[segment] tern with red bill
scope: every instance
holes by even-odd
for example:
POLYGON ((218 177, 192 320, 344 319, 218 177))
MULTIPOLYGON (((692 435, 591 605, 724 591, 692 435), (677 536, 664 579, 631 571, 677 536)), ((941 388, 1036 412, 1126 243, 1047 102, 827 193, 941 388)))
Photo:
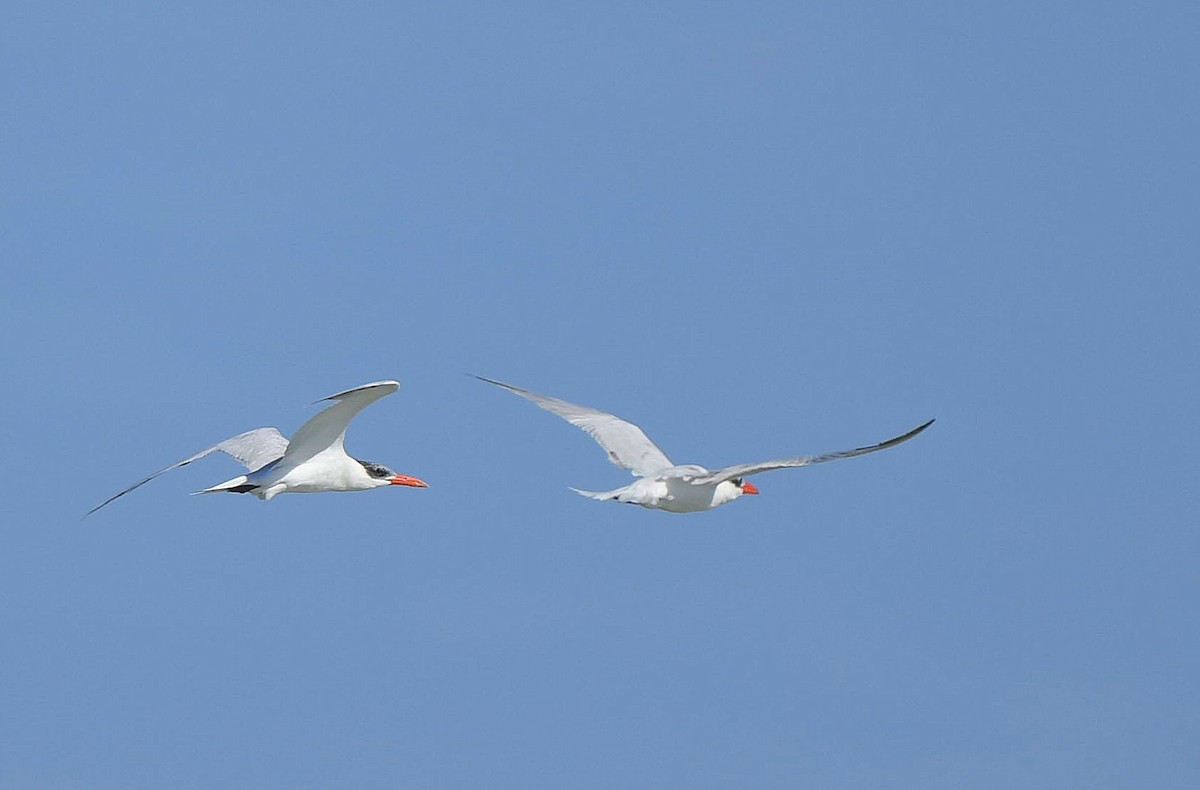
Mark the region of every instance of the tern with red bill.
POLYGON ((196 493, 230 492, 251 494, 265 501, 281 493, 310 493, 365 490, 392 485, 425 488, 428 484, 417 478, 397 473, 382 464, 355 459, 344 451, 344 438, 348 425, 355 415, 375 401, 398 390, 400 383, 391 379, 366 384, 320 399, 336 402, 311 418, 295 432, 290 442, 274 427, 257 428, 227 439, 165 468, 126 488, 89 511, 88 515, 159 476, 218 451, 226 453, 244 465, 249 472, 196 493))
POLYGON ((822 454, 731 466, 713 471, 698 465, 674 465, 640 428, 609 413, 546 396, 495 380, 475 377, 525 398, 587 432, 607 452, 610 461, 620 467, 629 469, 638 480, 628 486, 605 492, 574 490, 579 494, 599 500, 612 500, 675 513, 683 513, 707 510, 732 501, 746 494, 759 494, 758 489, 744 477, 776 469, 799 467, 867 454, 895 446, 916 436, 932 424, 931 420, 902 435, 871 446, 822 454))

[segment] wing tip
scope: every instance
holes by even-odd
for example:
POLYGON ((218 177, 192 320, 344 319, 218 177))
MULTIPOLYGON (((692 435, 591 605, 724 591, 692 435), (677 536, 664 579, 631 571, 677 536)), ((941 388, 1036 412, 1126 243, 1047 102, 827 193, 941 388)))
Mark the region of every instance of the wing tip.
POLYGON ((915 437, 923 432, 935 422, 937 418, 933 418, 905 433, 883 443, 881 448, 894 446, 907 441, 915 437))
POLYGON ((122 491, 89 510, 81 517, 81 521, 85 519, 96 512, 125 494, 128 491, 122 491))
POLYGON ((469 373, 468 375, 473 377, 481 381, 497 386, 510 392, 536 401, 539 398, 546 398, 548 397, 520 387, 487 377, 469 373))
POLYGON ((380 380, 356 386, 323 398, 313 402, 320 403, 326 401, 340 399, 356 392, 379 387, 388 388, 388 394, 396 391, 401 387, 401 383, 397 380, 380 380))
POLYGON ((516 389, 513 386, 500 381, 476 374, 468 373, 466 375, 487 383, 509 389, 516 389))

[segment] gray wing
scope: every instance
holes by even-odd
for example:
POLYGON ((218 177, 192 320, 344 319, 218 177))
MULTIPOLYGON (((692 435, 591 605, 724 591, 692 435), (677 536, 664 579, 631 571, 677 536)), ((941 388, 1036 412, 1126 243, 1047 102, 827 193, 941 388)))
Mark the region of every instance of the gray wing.
POLYGON ((380 398, 397 391, 401 385, 395 380, 383 380, 366 384, 329 396, 317 402, 333 400, 338 402, 311 418, 294 433, 285 456, 286 463, 297 465, 328 450, 344 453, 344 436, 350 421, 363 409, 380 398))
POLYGON ((705 485, 777 469, 799 467, 863 455, 896 446, 916 436, 930 426, 935 420, 931 420, 904 434, 871 446, 810 456, 806 456, 756 463, 731 466, 713 472, 707 475, 693 477, 690 482, 695 485, 705 485))
POLYGON ((530 400, 540 407, 557 415, 585 431, 606 450, 610 461, 618 466, 631 470, 635 476, 651 477, 672 466, 671 462, 640 428, 609 413, 574 404, 480 376, 474 376, 483 381, 493 384, 530 400))
POLYGON ((117 493, 89 511, 85 516, 90 515, 111 502, 165 473, 189 464, 214 452, 224 452, 246 466, 249 472, 254 472, 271 462, 283 456, 288 446, 288 441, 275 427, 265 427, 251 430, 230 438, 156 472, 117 493))

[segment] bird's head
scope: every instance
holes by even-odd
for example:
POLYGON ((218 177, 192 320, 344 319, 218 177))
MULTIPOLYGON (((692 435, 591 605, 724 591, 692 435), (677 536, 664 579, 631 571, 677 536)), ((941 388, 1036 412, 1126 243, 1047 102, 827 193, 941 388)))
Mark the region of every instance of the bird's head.
POLYGON ((377 487, 388 485, 401 485, 413 487, 428 487, 427 483, 417 478, 397 473, 384 465, 369 461, 359 461, 377 487))
POLYGON ((714 498, 714 504, 721 504, 732 501, 746 494, 759 494, 758 489, 751 483, 741 478, 734 478, 721 482, 717 487, 714 498))
POLYGON ((734 478, 731 482, 741 490, 742 494, 747 494, 756 495, 760 492, 754 484, 741 478, 734 478))

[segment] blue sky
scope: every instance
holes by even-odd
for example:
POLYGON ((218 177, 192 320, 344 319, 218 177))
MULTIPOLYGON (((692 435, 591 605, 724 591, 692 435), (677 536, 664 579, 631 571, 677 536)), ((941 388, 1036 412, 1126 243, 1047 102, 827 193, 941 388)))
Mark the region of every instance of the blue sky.
POLYGON ((4 11, 0 247, 6 441, 0 575, 0 788, 315 787, 1191 787, 1200 782, 1196 444, 1200 56, 1194 3, 912 3, 298 4, 16 3, 4 11), (314 412, 313 399, 380 377, 405 383, 351 426, 350 451, 429 481, 431 489, 276 498, 186 496, 237 473, 233 461, 215 457, 168 475, 82 522, 81 513, 140 476, 236 432, 268 424, 290 433, 314 412), (871 444, 936 416, 932 430, 887 453, 756 478, 762 494, 701 515, 677 516, 587 501, 567 488, 612 488, 627 480, 579 430, 463 374, 481 374, 614 412, 643 426, 675 461, 719 465, 871 444))

